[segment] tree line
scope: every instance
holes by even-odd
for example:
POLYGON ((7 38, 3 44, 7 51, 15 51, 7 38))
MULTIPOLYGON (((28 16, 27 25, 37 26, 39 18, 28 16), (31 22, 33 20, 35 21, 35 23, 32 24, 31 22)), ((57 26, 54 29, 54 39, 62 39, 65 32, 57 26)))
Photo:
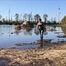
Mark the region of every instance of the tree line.
MULTIPOLYGON (((41 18, 40 14, 39 16, 39 14, 32 15, 32 13, 27 14, 26 12, 24 15, 16 13, 14 16, 14 18, 15 20, 12 19, 12 16, 9 16, 8 19, 2 17, 2 15, 0 15, 0 24, 3 23, 15 23, 13 22, 17 23, 21 23, 25 21, 33 22, 37 22, 40 18, 43 20, 44 23, 50 23, 48 24, 54 23, 58 23, 55 19, 52 21, 48 20, 48 15, 47 14, 43 14, 42 17, 42 18, 41 18)), ((66 18, 64 16, 64 19, 60 20, 63 22, 66 18)))
MULTIPOLYGON (((15 19, 15 21, 19 21, 20 17, 21 15, 22 17, 21 18, 22 22, 24 20, 31 21, 35 21, 39 19, 40 18, 42 17, 38 14, 35 14, 33 17, 32 13, 27 14, 26 12, 24 15, 20 14, 20 16, 17 12, 14 17, 15 19), (23 16, 23 20, 22 18, 23 16)), ((43 17, 44 21, 48 21, 47 20, 48 15, 46 14, 44 14, 43 17)), ((0 13, 0 21, 2 20, 4 20, 2 21, 7 20, 5 17, 4 19, 0 13)), ((9 16, 8 19, 9 19, 10 18, 11 21, 13 19, 11 19, 13 17, 9 16)))

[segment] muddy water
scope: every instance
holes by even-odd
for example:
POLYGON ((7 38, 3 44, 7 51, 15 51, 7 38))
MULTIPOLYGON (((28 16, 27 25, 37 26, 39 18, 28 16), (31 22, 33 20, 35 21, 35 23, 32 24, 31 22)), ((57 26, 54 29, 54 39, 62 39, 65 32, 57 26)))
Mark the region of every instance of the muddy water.
MULTIPOLYGON (((0 25, 0 48, 9 48, 13 47, 20 48, 36 48, 40 46, 40 45, 34 43, 38 41, 38 43, 40 39, 41 41, 41 36, 39 32, 39 31, 34 28, 30 28, 32 27, 26 28, 27 27, 20 29, 22 30, 17 30, 15 29, 15 25, 0 25), (18 46, 19 43, 20 46, 18 46), (21 44, 22 44, 22 45, 21 46, 21 44)), ((47 41, 48 43, 52 43, 65 42, 66 40, 66 36, 64 30, 60 27, 53 26, 55 27, 50 26, 46 26, 46 31, 44 31, 43 36, 43 40, 47 41)))

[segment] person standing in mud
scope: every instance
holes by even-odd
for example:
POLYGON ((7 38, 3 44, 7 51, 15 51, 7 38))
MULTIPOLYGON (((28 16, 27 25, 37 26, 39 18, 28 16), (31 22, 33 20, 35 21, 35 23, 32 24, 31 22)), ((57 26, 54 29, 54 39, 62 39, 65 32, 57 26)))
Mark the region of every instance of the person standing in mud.
POLYGON ((40 36, 40 44, 41 42, 40 47, 43 47, 43 34, 45 30, 45 27, 41 19, 40 18, 37 24, 38 30, 39 28, 40 36))
POLYGON ((45 29, 45 27, 41 19, 39 19, 38 23, 37 21, 37 26, 39 30, 41 36, 42 33, 43 35, 43 33, 45 29))

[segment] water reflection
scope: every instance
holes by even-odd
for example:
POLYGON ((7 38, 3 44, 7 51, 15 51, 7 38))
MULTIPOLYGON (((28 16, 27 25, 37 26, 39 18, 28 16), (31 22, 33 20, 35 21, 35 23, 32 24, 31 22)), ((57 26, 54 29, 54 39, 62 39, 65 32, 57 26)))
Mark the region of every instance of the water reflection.
POLYGON ((57 44, 62 42, 66 42, 66 35, 65 31, 66 33, 66 28, 62 27, 50 26, 45 26, 45 27, 44 31, 40 31, 42 32, 40 33, 39 29, 31 27, 32 26, 26 27, 22 27, 20 30, 16 29, 15 30, 15 25, 10 26, 12 25, 0 25, 0 48, 5 48, 13 46, 16 47, 15 44, 17 43, 21 43, 19 44, 24 43, 26 43, 28 45, 26 46, 27 45, 23 46, 22 44, 21 48, 36 48, 41 47, 39 48, 45 47, 45 45, 49 44, 50 46, 51 42, 53 44, 57 44), (37 42, 35 41, 39 42, 37 41, 38 39, 40 44, 36 43, 38 44, 34 45, 36 44, 32 42, 37 42), (29 42, 30 44, 31 45, 28 44, 29 42))
POLYGON ((25 35, 32 35, 32 27, 23 27, 23 31, 25 35))
POLYGON ((21 31, 16 29, 15 32, 15 34, 19 35, 20 32, 21 31))
POLYGON ((24 27, 26 26, 24 26, 19 29, 17 27, 15 30, 16 35, 17 34, 18 34, 22 32, 25 34, 23 35, 32 35, 32 31, 33 27, 29 26, 24 27))
POLYGON ((43 25, 42 29, 40 29, 37 27, 35 27, 35 31, 34 31, 36 35, 40 35, 40 37, 39 44, 40 44, 39 48, 43 48, 43 43, 44 43, 43 39, 44 41, 43 36, 44 33, 47 34, 46 31, 46 29, 44 25, 43 25))
POLYGON ((40 48, 43 48, 43 35, 44 31, 43 30, 40 34, 40 48))

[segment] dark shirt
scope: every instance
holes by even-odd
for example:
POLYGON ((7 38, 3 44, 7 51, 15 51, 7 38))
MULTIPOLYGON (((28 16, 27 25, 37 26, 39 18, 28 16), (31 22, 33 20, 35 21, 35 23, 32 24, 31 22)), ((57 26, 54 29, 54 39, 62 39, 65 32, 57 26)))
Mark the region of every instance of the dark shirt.
POLYGON ((42 21, 41 23, 43 24, 39 25, 39 29, 42 30, 44 30, 44 25, 42 21))

